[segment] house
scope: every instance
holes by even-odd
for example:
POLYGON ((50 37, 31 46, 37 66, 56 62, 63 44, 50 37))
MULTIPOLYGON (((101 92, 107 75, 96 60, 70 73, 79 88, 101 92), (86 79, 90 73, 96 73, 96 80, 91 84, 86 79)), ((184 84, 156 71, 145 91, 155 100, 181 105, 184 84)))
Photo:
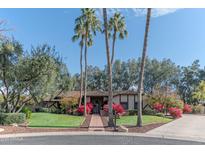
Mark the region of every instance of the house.
MULTIPOLYGON (((113 103, 120 103, 126 111, 127 110, 137 110, 138 94, 136 91, 126 90, 128 91, 117 91, 113 92, 113 103)), ((95 113, 100 113, 100 110, 102 110, 104 104, 107 104, 108 100, 108 92, 102 91, 87 91, 87 102, 92 102, 94 106, 94 109, 93 109, 95 113)), ((61 93, 58 97, 57 97, 52 100, 48 101, 45 100, 44 102, 47 102, 48 108, 49 106, 48 104, 58 106, 59 103, 58 102, 63 98, 69 98, 74 97, 79 99, 80 97, 80 91, 69 91, 61 93)), ((143 109, 144 109, 149 106, 146 104, 147 103, 143 101, 143 104, 142 103, 143 109)), ((84 99, 85 98, 82 98, 82 104, 84 99)), ((144 100, 144 95, 143 96, 143 100, 144 100)))

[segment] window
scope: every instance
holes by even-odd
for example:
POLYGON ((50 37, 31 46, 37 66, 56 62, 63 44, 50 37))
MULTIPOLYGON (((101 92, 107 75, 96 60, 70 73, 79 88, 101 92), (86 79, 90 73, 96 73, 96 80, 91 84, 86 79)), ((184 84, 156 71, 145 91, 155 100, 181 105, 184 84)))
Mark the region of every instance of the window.
POLYGON ((128 102, 121 102, 120 104, 122 105, 125 110, 128 110, 128 102))
POLYGON ((134 109, 137 109, 138 102, 134 102, 134 109))

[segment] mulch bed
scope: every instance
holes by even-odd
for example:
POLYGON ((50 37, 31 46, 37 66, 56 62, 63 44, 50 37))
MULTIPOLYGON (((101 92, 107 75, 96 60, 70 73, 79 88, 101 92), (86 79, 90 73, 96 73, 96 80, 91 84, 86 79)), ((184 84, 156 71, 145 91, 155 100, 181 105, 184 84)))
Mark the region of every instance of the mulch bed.
POLYGON ((124 127, 128 128, 129 133, 130 132, 141 133, 145 133, 153 129, 161 126, 165 124, 166 123, 158 123, 154 124, 151 124, 145 125, 141 127, 131 126, 126 126, 124 127))
POLYGON ((36 128, 22 126, 15 127, 17 126, 1 126, 0 124, 0 128, 2 128, 5 130, 2 132, 0 132, 0 136, 2 134, 9 134, 22 133, 26 133, 43 132, 64 132, 81 131, 88 131, 88 129, 91 119, 91 115, 88 115, 84 121, 81 125, 80 127, 72 128, 42 128, 34 127, 36 128))
POLYGON ((6 126, 0 126, 0 128, 2 128, 5 130, 2 132, 0 132, 0 136, 2 134, 8 134, 23 133, 27 133, 42 132, 65 132, 70 131, 68 132, 73 131, 86 131, 89 129, 85 128, 36 128, 24 127, 6 126))
MULTIPOLYGON (((145 125, 141 127, 131 126, 126 126, 124 127, 128 128, 128 132, 137 133, 145 133, 153 129, 161 126, 165 124, 166 123, 157 123, 155 124, 151 124, 145 125)), ((110 127, 108 127, 108 122, 107 117, 103 116, 101 116, 101 119, 103 123, 103 125, 105 129, 105 131, 115 131, 114 128, 110 127)))

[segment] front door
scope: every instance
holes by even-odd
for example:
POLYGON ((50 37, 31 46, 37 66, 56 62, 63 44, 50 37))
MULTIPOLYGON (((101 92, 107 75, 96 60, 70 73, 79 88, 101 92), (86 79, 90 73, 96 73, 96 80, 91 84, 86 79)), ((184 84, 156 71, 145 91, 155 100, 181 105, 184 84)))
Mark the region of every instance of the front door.
POLYGON ((100 114, 100 111, 102 107, 103 101, 103 97, 91 97, 91 101, 93 104, 93 114, 100 114))

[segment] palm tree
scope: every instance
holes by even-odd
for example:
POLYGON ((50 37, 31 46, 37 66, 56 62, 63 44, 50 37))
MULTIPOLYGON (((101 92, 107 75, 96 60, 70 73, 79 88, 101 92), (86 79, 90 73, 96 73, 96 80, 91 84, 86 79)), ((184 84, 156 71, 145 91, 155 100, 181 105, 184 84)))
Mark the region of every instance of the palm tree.
MULTIPOLYGON (((119 33, 119 38, 122 39, 123 39, 128 36, 128 31, 127 33, 125 19, 121 14, 122 13, 117 13, 119 12, 115 13, 113 17, 111 17, 109 21, 109 24, 108 28, 111 33, 113 30, 112 38, 113 38, 112 42, 113 40, 112 45, 112 50, 111 63, 113 64, 115 52, 115 44, 117 36, 117 33, 119 33)), ((111 35, 110 33, 109 36, 111 35)))
POLYGON ((144 69, 146 57, 147 48, 148 36, 149 29, 150 25, 151 12, 151 8, 148 8, 147 11, 146 24, 145 31, 144 40, 143 49, 141 63, 140 71, 140 75, 138 89, 138 93, 139 97, 138 102, 138 114, 137 123, 137 127, 141 127, 142 125, 142 101, 143 87, 144 73, 144 69))
POLYGON ((84 8, 86 9, 81 9, 82 15, 76 19, 77 23, 80 19, 81 20, 83 21, 83 25, 85 29, 85 40, 84 38, 85 49, 84 56, 85 66, 84 70, 85 69, 84 86, 84 116, 86 116, 86 105, 87 99, 86 101, 87 85, 87 51, 88 47, 93 45, 93 35, 96 35, 96 31, 101 31, 101 26, 100 22, 95 13, 95 9, 89 8, 84 8))
POLYGON ((83 21, 81 19, 77 19, 75 25, 76 23, 74 30, 75 33, 73 37, 72 36, 72 41, 74 42, 80 39, 80 44, 79 42, 80 48, 80 95, 79 106, 80 106, 82 102, 82 98, 83 84, 83 60, 82 62, 83 56, 83 50, 85 38, 85 29, 83 21))
POLYGON ((109 90, 108 88, 109 96, 108 100, 109 112, 109 118, 108 125, 112 127, 114 125, 113 120, 113 114, 112 103, 113 99, 112 86, 112 66, 110 58, 109 40, 108 29, 107 15, 107 11, 106 8, 103 8, 103 12, 104 26, 105 41, 106 45, 106 49, 107 61, 108 68, 109 84, 109 90))

